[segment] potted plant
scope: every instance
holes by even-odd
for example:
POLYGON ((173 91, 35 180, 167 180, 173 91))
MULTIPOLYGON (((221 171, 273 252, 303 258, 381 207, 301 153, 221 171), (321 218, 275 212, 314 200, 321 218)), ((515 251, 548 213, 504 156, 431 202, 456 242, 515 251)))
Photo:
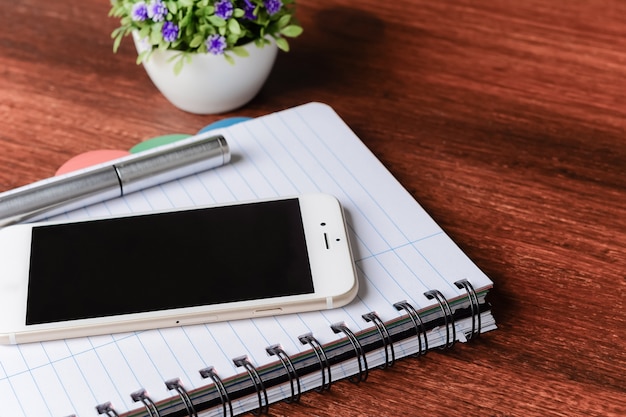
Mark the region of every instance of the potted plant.
POLYGON ((120 18, 120 26, 111 33, 114 40, 113 48, 116 52, 123 38, 132 35, 138 53, 137 64, 142 63, 152 81, 168 100, 178 107, 189 112, 205 114, 225 112, 241 106, 250 100, 258 93, 273 67, 278 49, 285 51, 290 50, 287 38, 298 37, 303 30, 294 18, 295 0, 111 0, 110 16, 120 18))

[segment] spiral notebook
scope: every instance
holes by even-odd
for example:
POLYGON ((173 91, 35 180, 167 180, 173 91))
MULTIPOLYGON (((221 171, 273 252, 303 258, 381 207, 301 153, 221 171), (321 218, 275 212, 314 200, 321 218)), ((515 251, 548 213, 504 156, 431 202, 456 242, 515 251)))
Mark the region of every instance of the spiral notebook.
POLYGON ((308 192, 325 192, 335 195, 344 206, 361 287, 355 301, 342 308, 317 312, 11 346, 0 346, 0 417, 139 416, 235 415, 247 412, 264 413, 276 401, 296 401, 310 391, 325 391, 342 378, 362 384, 374 368, 389 367, 403 357, 424 355, 431 349, 447 348, 497 327, 485 297, 493 283, 449 238, 328 105, 310 103, 216 130, 227 138, 234 158, 229 165, 62 215, 72 219, 290 195, 308 192))

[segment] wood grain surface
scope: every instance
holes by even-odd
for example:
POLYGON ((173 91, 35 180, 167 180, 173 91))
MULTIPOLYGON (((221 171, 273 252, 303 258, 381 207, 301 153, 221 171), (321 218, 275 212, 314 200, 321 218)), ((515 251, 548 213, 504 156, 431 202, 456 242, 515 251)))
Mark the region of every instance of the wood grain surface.
POLYGON ((271 416, 626 416, 626 61, 626 3, 621 0, 439 0, 299 0, 298 16, 305 30, 288 54, 281 54, 265 87, 249 105, 225 115, 198 116, 178 111, 161 96, 139 65, 130 38, 115 55, 109 35, 117 21, 107 17, 109 3, 105 0, 0 0, 0 191, 51 176, 60 165, 76 154, 95 149, 126 149, 147 138, 168 133, 191 132, 227 116, 258 116, 314 100, 330 104, 446 231, 496 283, 490 298, 499 329, 469 344, 457 344, 452 350, 398 362, 392 369, 372 371, 366 383, 337 382, 328 394, 308 393, 298 405, 276 404, 269 407, 271 416))

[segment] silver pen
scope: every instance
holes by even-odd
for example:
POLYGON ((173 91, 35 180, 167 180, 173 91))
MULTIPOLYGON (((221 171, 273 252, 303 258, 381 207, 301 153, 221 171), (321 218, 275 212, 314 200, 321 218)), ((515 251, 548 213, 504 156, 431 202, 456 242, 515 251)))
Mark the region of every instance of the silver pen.
POLYGON ((225 137, 208 132, 165 145, 91 167, 26 185, 0 194, 0 227, 22 222, 36 220, 121 196, 146 188, 226 164, 230 161, 230 152, 225 137))

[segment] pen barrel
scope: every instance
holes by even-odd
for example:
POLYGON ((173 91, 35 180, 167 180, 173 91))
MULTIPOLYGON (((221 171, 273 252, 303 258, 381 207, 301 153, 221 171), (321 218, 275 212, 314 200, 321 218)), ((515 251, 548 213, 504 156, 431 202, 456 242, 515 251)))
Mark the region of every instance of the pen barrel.
POLYGON ((205 133, 177 142, 155 148, 130 156, 111 161, 105 165, 100 165, 60 176, 44 180, 0 194, 0 227, 22 222, 38 220, 82 207, 101 202, 179 178, 220 166, 230 161, 230 153, 228 145, 224 137, 220 135, 209 135, 205 133))
POLYGON ((131 160, 114 164, 120 179, 123 195, 180 178, 223 165, 230 161, 230 152, 224 136, 212 136, 199 140, 195 140, 185 146, 174 146, 166 152, 148 152, 144 155, 140 154, 131 160))
POLYGON ((121 196, 119 180, 114 167, 108 166, 67 177, 61 177, 44 180, 7 192, 0 195, 0 227, 29 220, 35 220, 50 216, 98 202, 121 196))

